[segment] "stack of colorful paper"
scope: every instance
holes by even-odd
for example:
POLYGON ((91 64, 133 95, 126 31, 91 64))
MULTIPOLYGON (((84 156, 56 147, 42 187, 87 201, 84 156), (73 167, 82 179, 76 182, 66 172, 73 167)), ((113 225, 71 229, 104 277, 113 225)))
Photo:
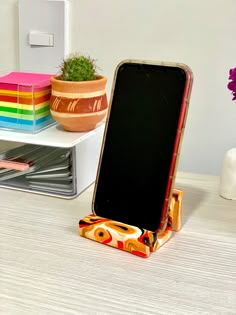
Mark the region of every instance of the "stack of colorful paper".
POLYGON ((51 94, 51 88, 50 79, 52 75, 45 74, 18 72, 12 72, 4 76, 0 77, 0 128, 15 129, 33 132, 37 132, 55 122, 51 116, 49 102, 51 94))

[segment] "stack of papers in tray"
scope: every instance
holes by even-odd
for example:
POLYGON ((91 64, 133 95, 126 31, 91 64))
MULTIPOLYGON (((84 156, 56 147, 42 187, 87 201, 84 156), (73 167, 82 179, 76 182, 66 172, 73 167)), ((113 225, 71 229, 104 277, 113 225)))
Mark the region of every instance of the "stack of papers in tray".
POLYGON ((26 144, 19 147, 0 153, 0 161, 20 161, 25 164, 28 164, 28 169, 22 171, 6 168, 0 168, 0 184, 9 184, 15 186, 22 186, 22 182, 25 187, 35 190, 41 190, 45 192, 61 193, 70 195, 74 193, 73 175, 72 154, 71 149, 63 148, 57 148, 28 144, 26 144))

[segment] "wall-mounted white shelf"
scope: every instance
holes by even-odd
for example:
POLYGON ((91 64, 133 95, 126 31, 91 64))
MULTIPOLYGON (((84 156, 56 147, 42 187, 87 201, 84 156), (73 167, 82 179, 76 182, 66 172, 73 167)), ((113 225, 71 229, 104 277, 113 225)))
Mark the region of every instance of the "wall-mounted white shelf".
POLYGON ((31 143, 39 145, 68 148, 76 146, 80 142, 97 132, 104 130, 104 122, 99 123, 95 129, 88 132, 72 132, 64 131, 63 127, 57 124, 54 125, 36 134, 4 130, 0 130, 0 140, 15 142, 26 143, 31 143))
POLYGON ((8 188, 60 197, 65 198, 72 198, 78 195, 85 189, 95 181, 104 131, 105 123, 101 122, 94 130, 87 132, 71 132, 65 131, 60 125, 56 124, 36 134, 19 132, 14 131, 0 130, 0 152, 8 151, 15 148, 22 147, 22 145, 31 144, 38 146, 42 146, 41 150, 37 156, 33 153, 29 153, 26 159, 26 163, 30 159, 31 170, 25 172, 20 170, 19 173, 7 169, 8 174, 5 171, 0 174, 0 187, 8 188), (58 148, 64 148, 67 152, 68 156, 66 167, 58 162, 58 158, 53 156, 58 148), (40 163, 37 161, 42 157, 46 154, 46 159, 50 154, 51 158, 40 163), (54 170, 54 157, 56 166, 54 170), (62 169, 58 170, 58 164, 62 169), (42 177, 42 168, 44 174, 42 177), (40 175, 36 174, 41 171, 40 175), (6 144, 6 149, 3 148, 6 144))

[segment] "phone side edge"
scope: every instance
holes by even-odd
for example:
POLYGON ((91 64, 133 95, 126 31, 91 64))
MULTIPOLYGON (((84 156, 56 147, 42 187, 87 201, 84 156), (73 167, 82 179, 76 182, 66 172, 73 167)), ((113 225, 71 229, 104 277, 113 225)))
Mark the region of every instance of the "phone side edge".
POLYGON ((171 63, 172 65, 181 69, 185 71, 186 77, 186 81, 181 108, 182 108, 178 124, 177 132, 180 130, 179 138, 176 138, 174 148, 175 148, 177 144, 177 150, 173 154, 170 168, 169 179, 167 187, 164 205, 162 210, 162 214, 159 226, 157 230, 158 233, 162 233, 166 229, 168 217, 168 211, 170 206, 171 198, 173 193, 175 181, 176 173, 178 168, 179 160, 183 139, 185 128, 189 107, 190 98, 192 89, 193 81, 193 73, 190 67, 185 64, 181 63, 171 63))

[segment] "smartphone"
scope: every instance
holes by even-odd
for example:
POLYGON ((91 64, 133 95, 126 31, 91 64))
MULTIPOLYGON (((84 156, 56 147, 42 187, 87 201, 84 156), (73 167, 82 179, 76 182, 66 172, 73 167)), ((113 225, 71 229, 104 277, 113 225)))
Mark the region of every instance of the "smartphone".
POLYGON ((155 232, 163 230, 167 224, 168 210, 171 198, 181 141, 183 134, 192 83, 192 72, 186 65, 180 64, 161 63, 133 60, 125 60, 117 66, 114 77, 110 103, 99 164, 92 203, 92 211, 96 215, 132 225, 155 232))

